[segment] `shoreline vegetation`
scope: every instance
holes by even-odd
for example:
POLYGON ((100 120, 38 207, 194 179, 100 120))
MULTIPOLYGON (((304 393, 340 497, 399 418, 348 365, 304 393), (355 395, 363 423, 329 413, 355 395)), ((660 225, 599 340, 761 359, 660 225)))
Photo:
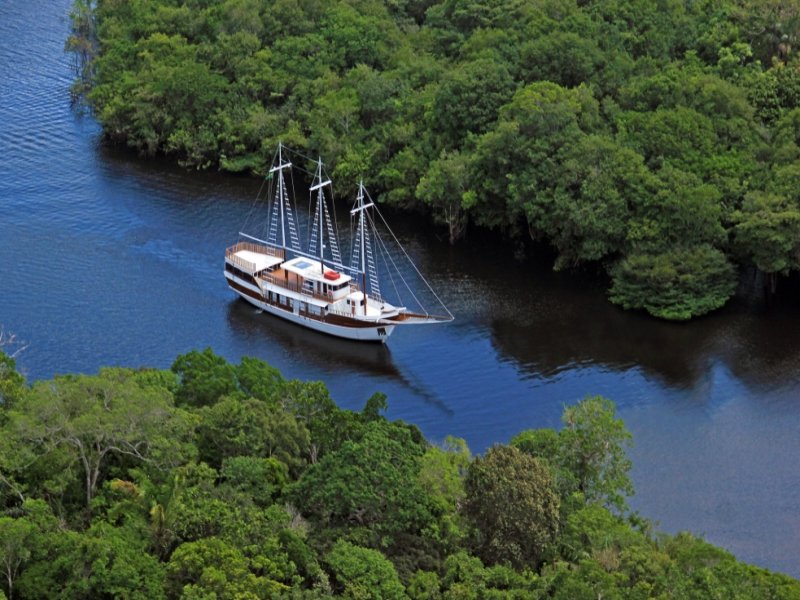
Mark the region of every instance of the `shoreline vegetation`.
POLYGON ((633 492, 626 449, 633 441, 610 400, 595 395, 564 409, 562 429, 529 429, 475 457, 462 439, 449 437, 438 445, 427 441, 415 425, 386 419, 387 397, 376 392, 360 412, 338 409, 323 383, 288 380, 262 360, 244 357, 237 366, 207 349, 178 356, 170 370, 103 368, 95 375, 65 375, 28 384, 16 370, 14 360, 0 351, 0 582, 0 595, 10 599, 56 598, 205 599, 321 599, 339 597, 363 600, 583 599, 800 599, 800 581, 739 562, 729 553, 685 532, 672 536, 656 532, 651 522, 629 510, 626 500, 633 492))
POLYGON ((452 243, 462 238, 470 227, 493 229, 517 244, 537 243, 552 248, 555 269, 588 268, 606 272, 610 280, 609 300, 625 308, 643 310, 661 319, 684 320, 716 310, 732 297, 742 273, 753 271, 768 296, 779 292, 784 282, 800 275, 800 53, 800 7, 781 0, 710 0, 658 3, 621 0, 507 2, 496 0, 223 0, 75 0, 67 49, 75 53, 79 74, 74 91, 88 103, 110 142, 126 145, 144 156, 168 156, 186 167, 264 174, 278 139, 310 156, 324 156, 340 193, 349 196, 360 176, 384 203, 423 213, 446 228, 452 243))

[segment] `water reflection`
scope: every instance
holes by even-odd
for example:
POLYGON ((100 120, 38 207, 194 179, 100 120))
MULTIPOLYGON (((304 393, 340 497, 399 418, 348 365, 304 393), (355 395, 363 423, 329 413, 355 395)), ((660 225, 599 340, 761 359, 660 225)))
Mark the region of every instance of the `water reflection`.
POLYGON ((326 370, 360 371, 372 375, 397 381, 403 381, 403 377, 393 362, 390 348, 384 344, 367 344, 320 334, 261 311, 243 300, 237 299, 229 302, 227 314, 228 323, 234 333, 245 338, 257 338, 260 344, 274 345, 297 360, 313 363, 318 368, 326 370))
POLYGON ((403 373, 394 362, 390 347, 384 344, 358 342, 320 334, 261 311, 241 299, 234 299, 228 304, 227 317, 230 328, 239 337, 252 340, 260 346, 271 346, 278 349, 293 361, 301 363, 307 372, 319 371, 342 374, 355 373, 366 374, 397 385, 407 392, 418 396, 447 414, 452 414, 452 409, 446 406, 433 392, 403 373))
MULTIPOLYGON (((257 311, 229 291, 222 275, 223 251, 246 221, 261 183, 253 178, 183 170, 164 160, 140 160, 126 151, 99 144, 99 127, 89 118, 76 116, 69 106, 70 63, 62 52, 71 0, 0 1, 0 74, 5 85, 0 96, 0 149, 5 169, 0 182, 0 259, 8 284, 0 287, 0 323, 30 343, 17 364, 34 379, 65 372, 95 372, 101 365, 169 366, 177 355, 207 346, 234 362, 246 354, 267 360, 289 377, 324 380, 338 403, 357 410, 376 389, 389 394, 391 416, 418 424, 432 440, 452 433, 465 438, 476 453, 529 427, 556 426, 563 406, 590 392, 612 396, 635 437, 636 508, 672 531, 689 528, 735 551, 743 559, 800 575, 793 553, 800 545, 796 500, 800 487, 796 466, 800 457, 800 286, 788 291, 784 303, 765 310, 758 293, 739 299, 724 310, 689 324, 669 324, 617 309, 606 300, 603 277, 591 273, 557 274, 539 248, 528 262, 516 262, 508 243, 494 235, 472 232, 464 243, 450 248, 438 229, 386 209, 388 221, 419 267, 457 318, 451 325, 397 331, 386 346, 359 344, 322 336, 257 311)), ((340 230, 347 230, 349 201, 337 202, 340 230)))
POLYGON ((675 389, 693 389, 705 378, 714 360, 722 360, 733 375, 750 387, 779 387, 797 382, 800 370, 800 311, 786 310, 763 317, 741 312, 736 305, 726 311, 689 324, 662 323, 641 315, 626 313, 609 306, 603 299, 603 304, 587 302, 560 304, 560 318, 542 318, 523 325, 509 318, 497 318, 490 322, 492 342, 500 354, 517 363, 523 371, 536 376, 550 376, 575 365, 597 364, 620 372, 635 367, 675 389))

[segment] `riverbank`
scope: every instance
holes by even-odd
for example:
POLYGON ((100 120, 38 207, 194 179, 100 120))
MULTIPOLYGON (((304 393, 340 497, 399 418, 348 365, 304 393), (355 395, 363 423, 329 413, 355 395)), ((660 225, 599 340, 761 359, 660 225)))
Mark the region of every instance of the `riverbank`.
MULTIPOLYGON (((608 272, 610 301, 667 320, 686 320, 715 311, 733 296, 740 267, 760 269, 774 293, 779 279, 800 269, 800 210, 791 172, 798 153, 792 132, 796 100, 783 89, 792 89, 800 76, 791 49, 772 46, 755 34, 767 11, 755 5, 711 12, 679 3, 665 11, 651 5, 631 7, 631 22, 616 19, 617 5, 575 5, 554 20, 544 9, 466 17, 446 3, 432 2, 422 14, 409 7, 367 1, 358 13, 347 2, 331 2, 314 10, 301 8, 284 23, 284 11, 209 7, 196 10, 155 2, 134 8, 100 1, 91 13, 87 0, 76 0, 74 46, 89 62, 82 85, 108 140, 129 146, 144 156, 168 155, 188 167, 264 172, 277 141, 325 158, 341 195, 350 197, 359 178, 385 202, 421 211, 446 227, 451 242, 461 238, 469 222, 517 238, 542 240, 554 248, 556 270, 596 266, 608 272), (726 32, 719 40, 701 33, 720 29, 726 32)), ((793 29, 793 21, 781 14, 775 27, 793 29)))
POLYGON ((249 179, 176 168, 169 160, 139 160, 129 152, 104 145, 97 122, 75 113, 70 103, 71 58, 63 54, 70 4, 67 0, 0 3, 0 72, 6 84, 0 103, 0 148, 6 169, 0 185, 5 217, 0 221, 0 261, 7 269, 6 285, 0 287, 3 325, 29 344, 17 363, 30 381, 48 379, 59 373, 95 373, 103 365, 151 365, 167 369, 176 355, 210 344, 231 362, 254 355, 278 367, 287 377, 326 381, 334 398, 345 408, 359 409, 376 389, 390 397, 389 417, 419 424, 427 438, 439 442, 449 433, 464 438, 475 453, 508 441, 522 428, 558 427, 562 408, 593 392, 613 397, 637 444, 631 451, 636 494, 630 503, 670 533, 690 529, 748 562, 798 577, 796 507, 785 499, 797 497, 800 418, 796 401, 800 394, 800 306, 781 305, 769 313, 739 301, 690 325, 664 323, 610 306, 600 289, 588 289, 581 277, 518 265, 505 250, 469 243, 453 246, 417 226, 417 219, 391 219, 401 240, 458 317, 456 322, 439 330, 397 335, 381 350, 332 344, 256 313, 227 292, 220 268, 225 245, 249 215, 259 184, 249 179))
POLYGON ((475 457, 462 439, 448 437, 441 446, 428 443, 414 424, 385 419, 386 397, 377 392, 356 412, 338 408, 321 382, 288 381, 268 363, 248 357, 233 365, 209 349, 178 356, 169 370, 103 368, 95 375, 75 375, 26 385, 11 359, 0 353, 0 386, 4 399, 0 435, 10 443, 0 451, 4 502, 12 515, 0 518, 0 541, 15 566, 3 583, 8 598, 38 598, 53 592, 174 599, 191 594, 262 598, 291 594, 314 598, 336 597, 413 600, 468 594, 503 598, 654 597, 677 595, 700 600, 712 594, 756 600, 800 597, 800 581, 737 562, 732 555, 686 532, 673 537, 657 533, 642 516, 630 512, 626 499, 633 492, 626 450, 632 439, 610 400, 594 395, 564 409, 561 429, 531 429, 517 433, 508 445, 497 444, 475 457))

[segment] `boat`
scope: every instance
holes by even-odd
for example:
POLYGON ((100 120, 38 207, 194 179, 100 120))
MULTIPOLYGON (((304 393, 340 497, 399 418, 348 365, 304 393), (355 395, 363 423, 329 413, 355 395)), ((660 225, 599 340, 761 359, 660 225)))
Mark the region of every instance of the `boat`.
MULTIPOLYGON (((332 181, 326 174, 321 159, 317 160, 309 193, 314 209, 308 217, 310 232, 305 247, 301 247, 295 200, 289 190, 294 190, 292 171, 312 161, 280 144, 265 180, 268 184, 266 233, 260 236, 239 231, 239 241, 226 249, 224 275, 230 288, 242 298, 264 312, 318 332, 351 340, 383 342, 400 326, 452 322, 453 316, 429 285, 400 244, 361 181, 350 214, 352 224, 350 262, 347 266, 342 260, 334 211, 329 210, 327 190, 332 197, 332 181), (383 267, 394 269, 397 277, 418 306, 411 310, 400 301, 391 302, 381 293, 379 259, 383 258, 383 267), (442 310, 440 315, 432 314, 422 306, 414 289, 410 287, 397 264, 401 257, 412 267, 406 271, 416 275, 423 285, 418 287, 430 293, 442 310), (391 252, 379 229, 386 231, 399 252, 391 252)), ((394 291, 399 293, 395 275, 391 275, 394 291)))

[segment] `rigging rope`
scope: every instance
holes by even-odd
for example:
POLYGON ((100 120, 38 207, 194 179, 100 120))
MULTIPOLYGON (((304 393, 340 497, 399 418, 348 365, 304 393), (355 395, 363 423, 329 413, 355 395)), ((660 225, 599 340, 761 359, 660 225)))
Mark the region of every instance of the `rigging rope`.
POLYGON ((380 217, 383 224, 394 240, 397 245, 403 253, 410 264, 420 278, 445 311, 450 319, 451 321, 455 318, 433 289, 418 269, 405 250, 389 226, 382 214, 375 204, 375 211, 380 217))

